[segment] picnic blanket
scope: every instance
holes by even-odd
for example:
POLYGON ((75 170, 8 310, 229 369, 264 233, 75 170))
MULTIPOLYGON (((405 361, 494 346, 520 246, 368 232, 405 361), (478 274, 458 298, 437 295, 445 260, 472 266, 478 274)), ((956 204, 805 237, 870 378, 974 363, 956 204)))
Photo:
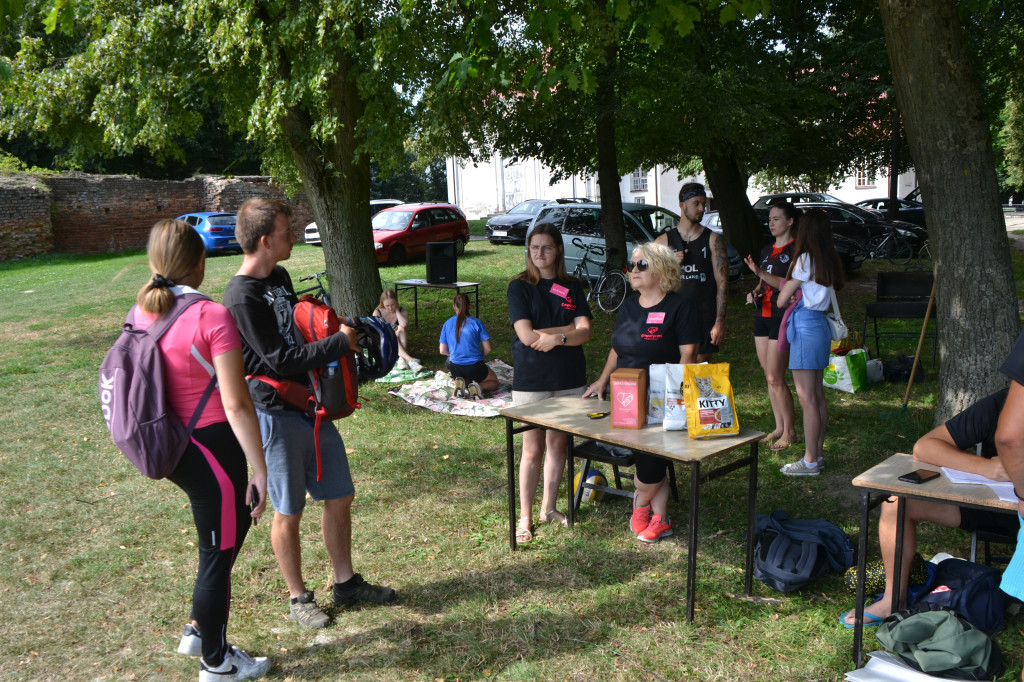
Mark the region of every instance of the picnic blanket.
POLYGON ((461 416, 494 417, 499 415, 499 410, 512 404, 511 389, 513 368, 500 360, 493 360, 487 363, 499 380, 499 387, 490 398, 476 400, 459 398, 454 398, 454 381, 446 371, 440 370, 434 373, 432 378, 402 385, 387 391, 413 405, 424 407, 432 411, 461 416))
POLYGON ((375 380, 376 383, 401 383, 433 376, 433 371, 426 369, 422 369, 418 372, 411 369, 398 369, 397 364, 388 374, 375 380))

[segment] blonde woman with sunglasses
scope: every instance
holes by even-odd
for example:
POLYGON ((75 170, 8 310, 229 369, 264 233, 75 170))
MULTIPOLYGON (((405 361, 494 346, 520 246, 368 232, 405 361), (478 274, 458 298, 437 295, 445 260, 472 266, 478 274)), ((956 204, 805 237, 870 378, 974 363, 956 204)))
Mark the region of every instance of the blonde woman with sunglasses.
MULTIPOLYGON (((699 311, 693 301, 677 292, 680 281, 680 267, 671 249, 661 244, 645 243, 636 247, 627 266, 629 282, 640 295, 627 298, 619 310, 611 341, 611 349, 600 377, 588 388, 582 397, 603 396, 613 371, 620 368, 642 368, 647 370, 651 364, 695 363, 703 334, 699 311)), ((635 493, 630 529, 641 541, 652 543, 672 534, 672 523, 667 511, 669 491, 666 460, 636 452, 635 457, 635 493)))

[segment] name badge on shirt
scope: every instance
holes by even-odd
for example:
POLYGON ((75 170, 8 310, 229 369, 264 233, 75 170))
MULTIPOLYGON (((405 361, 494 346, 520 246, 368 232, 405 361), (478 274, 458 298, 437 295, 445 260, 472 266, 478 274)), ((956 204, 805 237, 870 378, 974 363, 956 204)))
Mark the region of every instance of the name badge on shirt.
POLYGON ((648 314, 646 324, 660 324, 664 323, 665 319, 665 312, 652 312, 648 314))
POLYGON ((550 290, 551 293, 564 299, 567 299, 569 292, 568 288, 557 283, 553 283, 550 290))

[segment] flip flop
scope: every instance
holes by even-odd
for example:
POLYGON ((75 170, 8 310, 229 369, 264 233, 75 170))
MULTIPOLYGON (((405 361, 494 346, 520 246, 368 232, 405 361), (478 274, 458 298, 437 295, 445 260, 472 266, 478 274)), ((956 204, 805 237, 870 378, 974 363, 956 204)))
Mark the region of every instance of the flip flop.
POLYGON ((769 448, 773 451, 780 451, 792 446, 795 442, 789 441, 776 440, 769 448))
MULTIPOLYGON (((876 627, 886 619, 880 618, 864 611, 864 622, 863 627, 876 627)), ((839 618, 840 623, 847 629, 855 629, 855 624, 847 623, 846 618, 847 616, 854 613, 856 609, 854 609, 840 615, 839 618)))
POLYGON ((762 437, 759 442, 764 443, 769 443, 777 438, 782 436, 775 436, 774 433, 769 433, 762 437))
POLYGON ((532 521, 527 517, 520 517, 517 525, 515 538, 517 543, 527 543, 533 540, 532 529, 532 521))
POLYGON ((557 523, 564 527, 568 527, 568 522, 566 516, 560 512, 554 509, 542 514, 540 518, 540 523, 557 523))

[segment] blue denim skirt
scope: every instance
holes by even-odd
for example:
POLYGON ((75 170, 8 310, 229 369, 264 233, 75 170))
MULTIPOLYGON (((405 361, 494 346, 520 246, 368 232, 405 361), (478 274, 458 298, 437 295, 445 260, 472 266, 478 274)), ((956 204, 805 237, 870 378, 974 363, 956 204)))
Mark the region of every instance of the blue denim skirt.
POLYGON ((787 335, 790 345, 789 366, 790 370, 797 369, 823 370, 828 366, 831 344, 831 333, 824 312, 805 309, 802 301, 797 303, 788 320, 787 335))

